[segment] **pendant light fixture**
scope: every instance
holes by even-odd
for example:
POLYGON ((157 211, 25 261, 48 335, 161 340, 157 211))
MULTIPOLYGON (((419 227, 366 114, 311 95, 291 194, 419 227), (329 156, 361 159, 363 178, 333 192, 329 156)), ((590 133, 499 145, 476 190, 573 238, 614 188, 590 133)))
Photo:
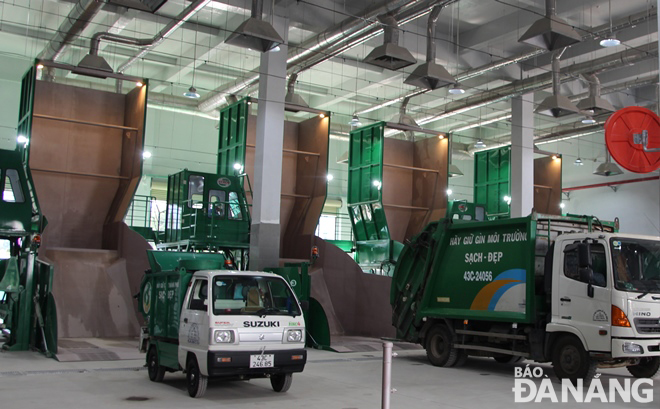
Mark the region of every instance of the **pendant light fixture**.
POLYGON ((611 0, 609 0, 609 15, 610 29, 609 36, 605 38, 600 41, 600 45, 607 48, 609 47, 613 47, 617 46, 621 44, 621 41, 616 38, 613 32, 612 16, 611 11, 611 0))
POLYGON ((196 59, 196 55, 197 35, 197 31, 196 29, 195 34, 194 54, 193 57, 193 74, 192 83, 190 87, 187 92, 184 92, 183 95, 188 98, 194 99, 198 99, 200 98, 200 94, 199 94, 194 86, 195 79, 196 65, 195 66, 196 59))

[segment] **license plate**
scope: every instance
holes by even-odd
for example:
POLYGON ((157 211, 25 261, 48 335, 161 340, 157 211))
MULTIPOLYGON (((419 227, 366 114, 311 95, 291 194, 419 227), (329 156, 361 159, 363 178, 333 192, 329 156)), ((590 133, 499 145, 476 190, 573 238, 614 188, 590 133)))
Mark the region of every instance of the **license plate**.
POLYGON ((250 368, 270 368, 274 366, 274 354, 265 354, 263 355, 250 355, 250 368))

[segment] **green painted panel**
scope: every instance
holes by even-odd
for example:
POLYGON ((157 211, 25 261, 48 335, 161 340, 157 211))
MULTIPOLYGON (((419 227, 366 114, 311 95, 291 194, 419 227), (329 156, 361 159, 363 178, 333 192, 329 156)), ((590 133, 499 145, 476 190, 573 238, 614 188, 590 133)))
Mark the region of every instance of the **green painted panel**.
POLYGON ((245 160, 247 137, 247 128, 251 103, 249 98, 245 98, 225 108, 220 111, 219 126, 219 139, 218 150, 217 173, 223 175, 234 175, 236 172, 234 166, 236 164, 245 165, 245 160))
POLYGON ((510 216, 509 206, 503 197, 510 196, 510 147, 504 147, 475 153, 475 168, 474 193, 475 203, 485 206, 487 214, 491 217, 500 218, 510 216))

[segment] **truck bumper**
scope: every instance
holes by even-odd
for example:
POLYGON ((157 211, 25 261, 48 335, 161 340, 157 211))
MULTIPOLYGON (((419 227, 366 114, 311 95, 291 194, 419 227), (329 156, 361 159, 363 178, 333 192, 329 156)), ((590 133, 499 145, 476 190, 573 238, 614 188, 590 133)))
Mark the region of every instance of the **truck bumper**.
POLYGON ((261 350, 249 351, 208 351, 208 373, 210 377, 221 376, 244 375, 251 377, 258 377, 272 374, 302 372, 306 363, 307 351, 301 348, 300 349, 273 351, 266 352, 274 355, 274 367, 268 368, 250 368, 250 355, 261 355, 261 350), (231 358, 228 363, 226 358, 231 358))
POLYGON ((660 356, 660 339, 641 339, 637 338, 625 339, 614 338, 612 341, 612 358, 636 358, 656 356, 660 356), (641 348, 641 353, 635 353, 631 352, 631 348, 641 348))

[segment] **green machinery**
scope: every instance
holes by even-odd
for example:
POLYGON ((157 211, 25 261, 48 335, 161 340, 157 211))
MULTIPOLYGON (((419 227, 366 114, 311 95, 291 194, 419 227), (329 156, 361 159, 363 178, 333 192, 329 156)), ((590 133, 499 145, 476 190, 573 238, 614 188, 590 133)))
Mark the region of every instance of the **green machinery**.
POLYGON ((241 177, 221 175, 185 170, 168 177, 167 203, 163 243, 157 245, 159 249, 189 252, 222 252, 227 258, 240 263, 241 268, 247 267, 247 251, 249 247, 249 231, 251 221, 246 197, 241 177))
POLYGON ((46 218, 42 215, 34 189, 29 168, 23 161, 24 147, 17 147, 16 151, 0 150, 0 179, 3 190, 0 199, 0 241, 8 251, 8 258, 0 259, 0 325, 4 334, 9 336, 2 347, 7 350, 19 351, 34 348, 42 350, 49 357, 57 351, 57 323, 55 302, 51 293, 53 276, 53 267, 37 258, 37 254, 43 230, 46 225, 46 218))
POLYGON ((379 123, 351 131, 349 149, 348 200, 348 208, 355 238, 356 261, 364 268, 371 266, 385 270, 388 265, 395 263, 403 245, 391 239, 383 205, 381 190, 383 177, 383 165, 384 123, 379 123))

